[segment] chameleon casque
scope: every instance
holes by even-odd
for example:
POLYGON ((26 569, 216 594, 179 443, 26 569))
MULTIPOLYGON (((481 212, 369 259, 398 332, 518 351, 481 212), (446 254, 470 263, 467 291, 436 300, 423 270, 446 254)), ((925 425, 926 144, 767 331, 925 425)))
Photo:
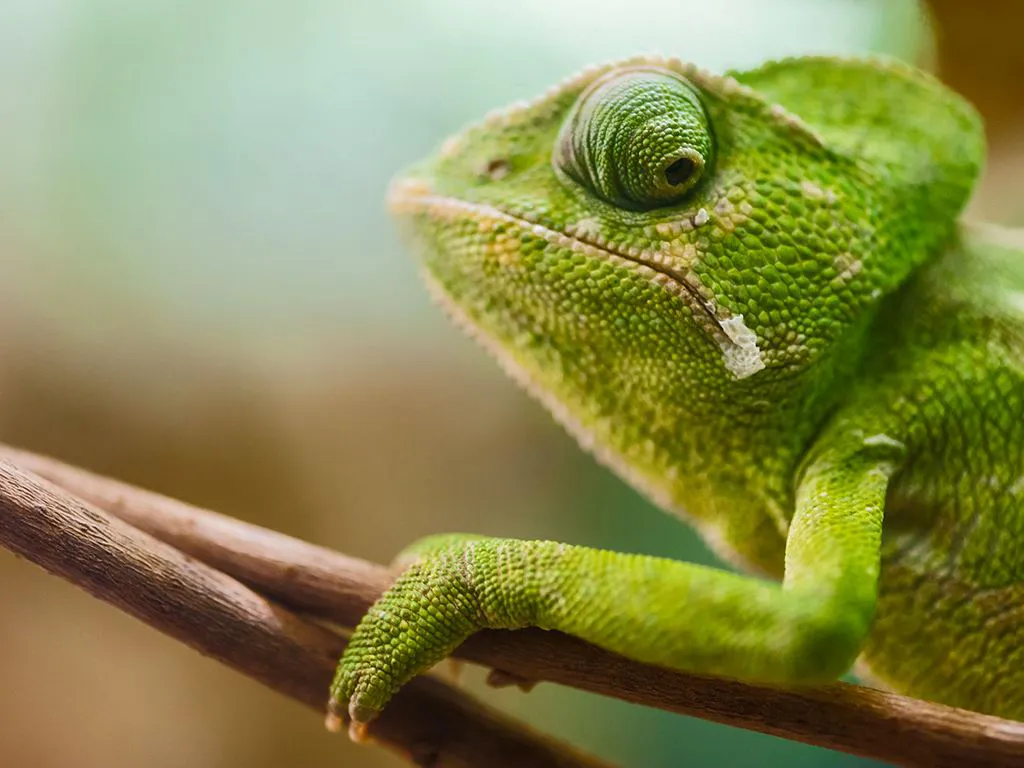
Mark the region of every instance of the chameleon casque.
POLYGON ((534 100, 494 113, 451 139, 394 183, 388 197, 419 253, 428 284, 442 305, 587 448, 648 497, 691 522, 718 553, 750 576, 649 556, 594 550, 562 543, 447 535, 421 540, 402 555, 406 570, 359 624, 332 686, 332 709, 350 712, 356 734, 400 687, 482 627, 558 629, 642 662, 772 684, 830 681, 850 670, 900 692, 1019 720, 1024 719, 1024 255, 1017 232, 959 221, 984 158, 983 124, 970 105, 931 76, 894 60, 794 58, 719 77, 673 58, 639 57, 586 70, 534 100))

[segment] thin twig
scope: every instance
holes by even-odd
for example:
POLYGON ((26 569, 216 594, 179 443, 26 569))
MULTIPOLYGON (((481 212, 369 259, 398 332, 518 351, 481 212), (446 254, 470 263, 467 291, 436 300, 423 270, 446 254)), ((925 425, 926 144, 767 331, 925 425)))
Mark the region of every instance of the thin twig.
MULTIPOLYGON (((1024 766, 1024 723, 1018 723, 867 688, 838 683, 825 686, 785 689, 684 674, 636 663, 559 633, 525 630, 518 632, 482 632, 460 647, 457 656, 497 669, 514 679, 554 682, 633 702, 907 766, 1024 766)), ((0 446, 0 454, 139 528, 299 610, 352 626, 393 578, 390 570, 42 457, 0 446)))
MULTIPOLYGON (((323 712, 327 688, 344 642, 338 635, 273 603, 227 575, 92 507, 0 460, 0 542, 8 548, 178 640, 281 693, 323 712)), ((486 708, 441 682, 424 676, 400 693, 386 713, 371 725, 370 736, 391 747, 417 765, 458 767, 543 765, 552 768, 608 768, 608 764, 547 739, 511 719, 486 708)))

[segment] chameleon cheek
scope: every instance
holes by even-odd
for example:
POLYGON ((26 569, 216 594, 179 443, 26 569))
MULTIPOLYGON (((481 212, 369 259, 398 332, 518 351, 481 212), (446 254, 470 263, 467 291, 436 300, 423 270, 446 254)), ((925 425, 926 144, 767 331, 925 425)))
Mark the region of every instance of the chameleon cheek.
POLYGON ((562 126, 552 158, 555 167, 571 179, 612 204, 632 210, 649 210, 678 203, 698 183, 713 160, 714 146, 710 122, 697 92, 681 75, 656 67, 643 67, 615 71, 594 82, 582 93, 562 126))

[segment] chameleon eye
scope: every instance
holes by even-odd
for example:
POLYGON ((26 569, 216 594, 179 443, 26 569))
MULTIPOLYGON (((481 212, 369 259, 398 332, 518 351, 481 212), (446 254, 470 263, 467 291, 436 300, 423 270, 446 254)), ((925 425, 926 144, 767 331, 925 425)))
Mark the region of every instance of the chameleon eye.
POLYGON ((615 72, 592 83, 580 96, 564 123, 554 150, 553 163, 570 177, 610 203, 634 210, 646 210, 670 205, 680 200, 693 188, 713 159, 714 148, 709 119, 694 88, 683 78, 667 70, 652 67, 615 72))

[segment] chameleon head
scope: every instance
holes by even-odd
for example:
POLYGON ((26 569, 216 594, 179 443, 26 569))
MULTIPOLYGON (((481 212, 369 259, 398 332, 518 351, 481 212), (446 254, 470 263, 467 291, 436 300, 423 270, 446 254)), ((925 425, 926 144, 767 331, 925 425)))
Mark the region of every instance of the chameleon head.
POLYGON ((851 351, 877 303, 947 237, 973 183, 982 152, 979 124, 969 108, 930 78, 903 65, 822 59, 791 60, 730 77, 715 76, 674 59, 642 57, 586 70, 535 100, 494 113, 446 142, 437 154, 408 170, 389 191, 391 208, 407 225, 434 293, 455 318, 478 338, 581 439, 662 500, 676 496, 671 477, 707 475, 708 466, 778 425, 795 445, 805 438, 793 429, 792 409, 826 411, 830 380, 857 364, 851 351), (944 131, 962 138, 950 146, 944 131), (922 216, 940 225, 922 227, 922 216))

